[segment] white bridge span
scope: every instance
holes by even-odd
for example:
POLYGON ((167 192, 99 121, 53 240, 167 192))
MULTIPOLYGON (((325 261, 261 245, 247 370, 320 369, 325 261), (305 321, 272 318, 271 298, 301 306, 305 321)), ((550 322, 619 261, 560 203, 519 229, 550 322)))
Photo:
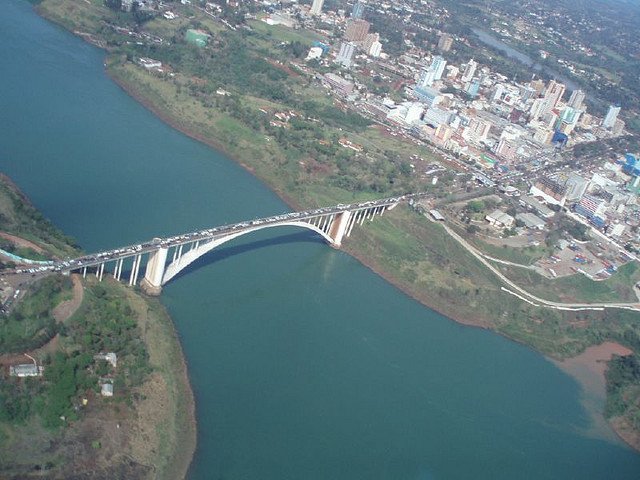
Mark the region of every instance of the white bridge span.
POLYGON ((142 263, 146 261, 141 286, 150 293, 159 294, 163 286, 196 260, 221 245, 243 235, 267 228, 290 226, 305 228, 314 231, 332 246, 339 248, 344 238, 349 237, 354 227, 370 221, 404 201, 412 201, 422 194, 413 194, 348 205, 341 205, 301 212, 295 212, 222 226, 166 238, 155 238, 151 241, 85 256, 74 259, 52 263, 45 270, 59 272, 80 271, 85 277, 90 270, 101 281, 108 265, 112 266, 111 273, 115 279, 121 280, 123 268, 126 261, 129 265, 128 285, 134 285, 138 283, 142 263))

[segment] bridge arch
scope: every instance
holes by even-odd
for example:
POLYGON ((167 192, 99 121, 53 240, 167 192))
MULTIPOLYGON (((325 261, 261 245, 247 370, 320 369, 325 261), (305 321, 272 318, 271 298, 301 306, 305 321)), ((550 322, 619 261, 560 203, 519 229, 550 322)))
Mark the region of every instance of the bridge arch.
POLYGON ((201 243, 197 248, 192 249, 185 253, 167 266, 163 275, 161 285, 163 286, 174 278, 178 274, 188 266, 198 259, 221 245, 240 237, 251 233, 269 228, 282 227, 288 226, 305 228, 319 234, 328 244, 334 244, 334 241, 329 234, 318 227, 312 224, 302 221, 286 221, 281 223, 273 224, 259 225, 247 228, 237 232, 231 233, 221 238, 215 239, 205 243, 201 243))

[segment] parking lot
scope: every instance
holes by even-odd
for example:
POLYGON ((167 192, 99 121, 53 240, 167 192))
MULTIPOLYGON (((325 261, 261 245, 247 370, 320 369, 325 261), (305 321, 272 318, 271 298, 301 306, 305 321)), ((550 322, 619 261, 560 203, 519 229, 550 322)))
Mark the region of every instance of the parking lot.
POLYGON ((537 265, 541 267, 547 276, 552 278, 565 276, 577 273, 581 273, 595 280, 604 280, 608 278, 622 265, 629 261, 629 257, 615 249, 593 242, 582 244, 574 243, 566 246, 561 250, 555 252, 553 256, 544 258, 538 261, 537 265))

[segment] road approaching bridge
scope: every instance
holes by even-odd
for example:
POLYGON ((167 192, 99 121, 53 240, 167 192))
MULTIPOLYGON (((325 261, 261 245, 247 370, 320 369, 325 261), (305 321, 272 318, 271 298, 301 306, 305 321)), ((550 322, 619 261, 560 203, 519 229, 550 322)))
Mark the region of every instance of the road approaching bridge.
POLYGON ((94 269, 97 279, 102 280, 105 273, 105 266, 109 264, 113 266, 111 273, 115 279, 121 280, 125 260, 131 259, 128 281, 129 286, 137 284, 142 263, 146 259, 144 274, 140 285, 150 294, 159 294, 163 286, 194 261, 219 246, 238 237, 263 229, 284 226, 296 226, 314 231, 326 240, 330 245, 339 248, 344 237, 349 237, 353 228, 386 212, 402 202, 409 202, 425 194, 409 194, 400 196, 347 205, 340 204, 335 206, 300 212, 294 212, 236 223, 165 238, 155 238, 146 242, 83 256, 72 260, 59 261, 17 272, 44 275, 56 272, 66 273, 73 272, 82 272, 83 276, 94 269))

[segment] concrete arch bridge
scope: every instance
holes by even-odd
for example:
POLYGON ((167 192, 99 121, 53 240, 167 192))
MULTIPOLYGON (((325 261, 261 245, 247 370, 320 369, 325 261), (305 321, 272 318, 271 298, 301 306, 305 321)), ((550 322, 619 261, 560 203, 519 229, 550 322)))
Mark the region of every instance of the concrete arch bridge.
POLYGON ((354 228, 392 209, 401 202, 412 202, 422 194, 411 194, 400 196, 347 205, 340 204, 335 206, 306 211, 289 213, 211 228, 166 238, 158 238, 142 243, 88 255, 71 260, 56 262, 38 269, 41 273, 52 272, 81 272, 85 277, 90 270, 101 281, 108 265, 112 266, 110 272, 116 280, 122 280, 123 265, 127 259, 133 259, 127 280, 129 285, 136 285, 140 277, 141 265, 145 263, 144 272, 140 285, 149 293, 158 295, 163 286, 195 261, 215 248, 241 236, 263 229, 286 226, 302 227, 318 234, 328 243, 338 249, 344 238, 349 236, 354 228))

